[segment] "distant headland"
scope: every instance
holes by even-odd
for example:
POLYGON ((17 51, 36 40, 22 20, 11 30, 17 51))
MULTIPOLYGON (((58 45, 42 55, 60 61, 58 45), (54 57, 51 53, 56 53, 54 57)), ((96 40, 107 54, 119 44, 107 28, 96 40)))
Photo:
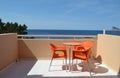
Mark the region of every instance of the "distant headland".
POLYGON ((114 26, 113 25, 112 30, 119 30, 120 32, 120 28, 114 26))

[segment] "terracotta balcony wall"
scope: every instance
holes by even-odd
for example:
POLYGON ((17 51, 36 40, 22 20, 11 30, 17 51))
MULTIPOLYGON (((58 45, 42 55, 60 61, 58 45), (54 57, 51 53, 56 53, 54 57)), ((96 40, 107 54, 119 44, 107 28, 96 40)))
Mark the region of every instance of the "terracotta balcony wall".
MULTIPOLYGON (((50 53, 52 53, 50 47, 50 45, 48 44, 53 43, 57 45, 63 45, 64 42, 74 41, 77 42, 82 42, 87 40, 68 40, 54 39, 19 39, 18 42, 19 48, 18 46, 19 52, 19 58, 29 58, 44 59, 50 59, 52 54, 50 53)), ((96 40, 88 40, 91 41, 95 44, 94 45, 92 49, 94 53, 93 54, 95 57, 96 53, 96 40)))
POLYGON ((102 62, 111 68, 115 71, 119 73, 120 75, 120 36, 108 35, 99 34, 98 36, 97 45, 97 56, 101 56, 102 60, 102 62))
POLYGON ((13 33, 9 34, 0 34, 0 70, 4 68, 12 63, 17 60, 18 56, 18 43, 17 34, 11 34, 13 33))

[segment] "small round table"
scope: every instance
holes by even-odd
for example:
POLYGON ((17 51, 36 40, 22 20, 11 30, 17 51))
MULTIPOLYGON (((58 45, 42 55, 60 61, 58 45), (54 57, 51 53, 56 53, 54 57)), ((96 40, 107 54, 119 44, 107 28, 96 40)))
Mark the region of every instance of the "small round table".
POLYGON ((63 44, 67 46, 68 46, 69 50, 69 71, 71 71, 71 51, 73 50, 71 50, 73 46, 77 46, 83 44, 80 42, 64 42, 63 44))

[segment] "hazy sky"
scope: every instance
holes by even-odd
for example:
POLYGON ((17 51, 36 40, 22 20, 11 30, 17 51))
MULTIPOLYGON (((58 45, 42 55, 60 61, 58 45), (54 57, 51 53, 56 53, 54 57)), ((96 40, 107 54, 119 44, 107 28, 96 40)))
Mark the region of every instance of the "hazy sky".
POLYGON ((120 27, 120 0, 0 0, 0 18, 1 18, 3 22, 17 22, 21 24, 26 24, 28 27, 28 29, 66 29, 83 30, 81 29, 88 30, 96 30, 107 29, 111 29, 113 25, 114 26, 120 27))

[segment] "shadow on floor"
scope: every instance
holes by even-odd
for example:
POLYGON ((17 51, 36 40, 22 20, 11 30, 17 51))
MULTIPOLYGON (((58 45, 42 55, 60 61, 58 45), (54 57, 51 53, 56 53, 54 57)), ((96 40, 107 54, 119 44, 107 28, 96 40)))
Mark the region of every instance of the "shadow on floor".
MULTIPOLYGON (((28 60, 23 60, 25 61, 21 60, 23 61, 20 60, 17 62, 11 65, 5 69, 0 72, 0 78, 30 78, 28 77, 27 76, 28 73, 37 61, 38 60, 33 59, 35 60, 31 59, 30 61, 28 60), (23 68, 24 68, 24 69, 23 70, 23 68)), ((34 76, 34 78, 35 78, 35 77, 34 76)))
MULTIPOLYGON (((47 73, 49 73, 50 76, 46 75, 46 73, 43 73, 43 74, 37 71, 37 69, 41 69, 41 71, 44 71, 44 69, 46 69, 48 67, 44 66, 42 67, 42 64, 40 64, 44 62, 45 64, 43 64, 43 65, 46 65, 47 64, 47 66, 48 66, 49 62, 48 63, 46 63, 46 60, 43 60, 43 62, 41 62, 39 61, 38 67, 36 67, 34 70, 35 70, 34 73, 29 75, 28 73, 33 70, 31 70, 35 65, 38 60, 31 60, 29 61, 29 60, 22 60, 22 61, 20 61, 10 66, 10 67, 7 68, 7 70, 0 72, 0 78, 90 78, 90 76, 89 75, 85 75, 85 76, 80 76, 81 75, 81 72, 79 72, 77 73, 77 76, 75 76, 73 75, 74 73, 71 73, 71 72, 56 72, 54 73, 54 72, 49 72, 47 71, 47 73), (55 75, 56 73, 60 73, 59 77, 58 75, 55 75), (69 74, 72 74, 73 76, 70 76, 69 74), (51 73, 54 74, 54 75, 51 75, 51 73), (39 68, 42 67, 43 69, 39 68), (43 68, 43 67, 46 67, 46 68, 43 68), (38 72, 37 74, 36 72, 38 72), (61 73, 63 74, 61 75, 61 73), (67 75, 67 76, 64 76, 67 75), (66 74, 64 75, 64 74, 66 74)), ((95 74, 97 74, 97 73, 106 73, 109 70, 106 68, 99 65, 95 67, 94 71, 92 71, 94 74, 92 74, 93 77, 92 78, 120 78, 120 76, 117 76, 117 75, 107 75, 107 76, 100 75, 100 76, 95 76, 95 74)), ((93 66, 94 67, 94 66, 93 66)), ((76 67, 75 67, 76 68, 76 67)), ((76 73, 75 74, 76 74, 76 73)))
POLYGON ((95 74, 92 75, 98 74, 102 74, 108 72, 108 68, 104 66, 100 65, 102 64, 101 59, 100 55, 99 57, 98 55, 97 60, 93 58, 91 59, 90 60, 89 64, 83 61, 77 64, 73 64, 71 67, 72 71, 77 71, 86 72, 87 71, 88 72, 90 71, 95 74), (77 68, 81 67, 81 69, 80 70, 77 68), (99 62, 98 60, 99 58, 99 62))

